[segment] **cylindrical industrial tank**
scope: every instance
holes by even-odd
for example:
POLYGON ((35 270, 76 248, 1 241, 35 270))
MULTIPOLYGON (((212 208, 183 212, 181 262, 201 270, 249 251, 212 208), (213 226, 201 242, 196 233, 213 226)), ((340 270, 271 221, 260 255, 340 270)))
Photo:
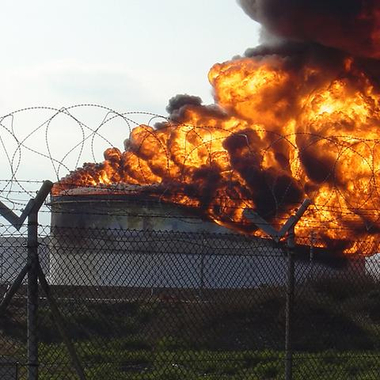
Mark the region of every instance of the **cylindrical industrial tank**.
POLYGON ((199 232, 203 231, 220 233, 232 231, 209 221, 206 221, 180 206, 162 202, 158 199, 143 195, 131 195, 102 194, 98 195, 88 195, 80 196, 76 195, 52 197, 51 202, 51 226, 54 228, 64 227, 110 229, 142 230, 199 232))
POLYGON ((50 280, 52 284, 61 285, 103 286, 176 287, 198 287, 201 260, 193 241, 191 242, 192 254, 184 252, 184 242, 188 241, 188 233, 215 232, 227 232, 225 228, 199 218, 177 206, 161 202, 156 199, 141 195, 98 194, 98 195, 69 196, 53 197, 51 201, 51 238, 50 261, 50 280), (179 243, 167 236, 157 236, 157 231, 176 233, 183 233, 181 239, 182 252, 174 252, 179 243))
POLYGON ((138 195, 101 194, 97 195, 70 196, 52 197, 51 205, 50 282, 57 285, 92 286, 119 286, 153 288, 235 288, 258 286, 264 284, 282 284, 285 280, 285 258, 282 252, 266 239, 250 238, 236 234, 212 222, 203 220, 183 207, 161 202, 154 198, 138 195))
MULTIPOLYGON (((115 194, 88 194, 55 197, 51 198, 51 231, 48 247, 50 257, 49 278, 52 285, 134 287, 155 289, 160 288, 218 289, 249 288, 265 285, 286 285, 287 263, 286 254, 270 240, 234 234, 229 230, 209 221, 203 220, 196 212, 183 207, 162 202, 158 199, 142 194, 119 195, 115 194)), ((314 248, 315 253, 313 261, 309 260, 309 246, 298 246, 296 258, 296 281, 347 274, 353 270, 344 258, 327 250, 314 248)), ((355 264, 355 273, 362 270, 355 264)))

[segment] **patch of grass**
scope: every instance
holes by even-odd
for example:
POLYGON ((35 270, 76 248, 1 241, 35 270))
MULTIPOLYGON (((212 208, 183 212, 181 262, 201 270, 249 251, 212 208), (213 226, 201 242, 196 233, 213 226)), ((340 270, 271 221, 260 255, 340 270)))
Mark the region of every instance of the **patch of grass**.
MULTIPOLYGON (((160 300, 122 302, 86 303, 62 302, 60 306, 67 330, 90 379, 112 379, 147 380, 151 379, 250 380, 276 380, 283 377, 284 369, 283 347, 284 343, 284 288, 252 289, 243 302, 231 292, 228 299, 218 302, 167 302, 160 300)), ((361 380, 376 378, 380 360, 380 287, 368 281, 362 286, 335 279, 321 284, 313 282, 298 290, 295 298, 293 347, 300 352, 294 355, 294 380, 308 379, 361 380)), ((47 372, 54 368, 73 374, 70 358, 52 318, 49 308, 41 301, 39 313, 41 379, 48 379, 47 372)), ((19 347, 25 347, 25 343, 17 339, 16 331, 26 320, 14 318, 15 329, 3 330, 4 337, 19 347)))
POLYGON ((120 344, 121 349, 126 350, 152 350, 153 348, 150 343, 146 340, 142 338, 134 336, 130 336, 132 337, 127 337, 123 339, 121 345, 120 344))
MULTIPOLYGON (((257 351, 233 351, 187 350, 180 348, 174 349, 171 343, 162 345, 160 351, 119 349, 124 345, 123 339, 118 339, 102 348, 91 349, 90 342, 77 343, 76 348, 89 379, 96 380, 147 380, 151 379, 194 380, 278 380, 284 378, 284 352, 267 350, 257 351)), ((376 378, 380 359, 380 352, 343 352, 335 350, 330 350, 318 353, 294 353, 294 364, 293 368, 294 380, 318 380, 322 379, 331 380, 367 380, 376 378)), ((74 373, 65 347, 61 344, 40 344, 41 369, 41 380, 49 379, 47 374, 54 366, 70 374, 74 373)), ((71 378, 69 375, 61 378, 71 378)))
POLYGON ((168 337, 164 337, 157 342, 156 349, 159 351, 174 351, 188 349, 190 344, 183 339, 176 337, 170 336, 166 336, 168 337))
POLYGON ((278 379, 282 378, 283 374, 283 368, 278 364, 280 363, 271 362, 269 363, 259 363, 255 368, 255 374, 261 378, 266 379, 278 379))
POLYGON ((322 278, 315 281, 311 282, 311 287, 320 295, 324 297, 333 299, 335 301, 339 301, 341 302, 351 298, 357 297, 362 295, 366 295, 375 288, 379 288, 379 285, 370 277, 363 276, 354 279, 348 276, 344 277, 322 278))

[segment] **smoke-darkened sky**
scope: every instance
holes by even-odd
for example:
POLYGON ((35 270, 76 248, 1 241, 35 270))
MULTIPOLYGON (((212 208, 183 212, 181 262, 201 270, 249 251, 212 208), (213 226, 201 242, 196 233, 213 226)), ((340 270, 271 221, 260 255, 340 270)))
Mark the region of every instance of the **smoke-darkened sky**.
POLYGON ((239 4, 249 16, 263 25, 268 32, 285 39, 304 42, 313 42, 343 50, 354 55, 371 58, 380 58, 380 2, 376 0, 238 0, 239 4))

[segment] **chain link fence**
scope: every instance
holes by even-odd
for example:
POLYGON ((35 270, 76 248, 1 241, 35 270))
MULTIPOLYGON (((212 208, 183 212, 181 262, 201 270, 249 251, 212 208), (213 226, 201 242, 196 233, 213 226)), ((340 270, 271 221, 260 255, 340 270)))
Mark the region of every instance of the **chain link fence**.
MULTIPOLYGON (((248 379, 252 380, 285 379, 285 362, 291 355, 292 379, 378 379, 380 368, 380 288, 379 281, 380 265, 375 256, 367 259, 359 254, 345 256, 331 249, 323 248, 316 239, 297 239, 297 245, 291 256, 294 261, 294 292, 289 286, 289 254, 287 246, 264 239, 246 237, 239 235, 146 230, 55 228, 39 226, 39 259, 48 287, 44 287, 40 277, 37 324, 39 379, 163 379, 248 379), (285 353, 286 317, 290 317, 291 344, 285 353), (292 294, 290 309, 286 302, 290 290, 292 294)), ((25 278, 5 310, 0 308, 0 379, 28 379, 27 338, 27 282, 25 278)), ((4 298, 27 261, 27 240, 23 233, 15 233, 12 227, 3 227, 0 243, 0 297, 4 298)))

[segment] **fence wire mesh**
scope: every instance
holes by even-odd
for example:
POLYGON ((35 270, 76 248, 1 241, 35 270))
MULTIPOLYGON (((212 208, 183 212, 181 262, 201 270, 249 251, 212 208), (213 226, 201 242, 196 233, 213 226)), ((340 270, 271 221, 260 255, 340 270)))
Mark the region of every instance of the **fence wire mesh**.
MULTIPOLYGON (((244 379, 249 380, 285 379, 285 341, 286 297, 288 290, 288 248, 282 243, 276 244, 269 240, 245 237, 240 235, 146 230, 55 228, 39 226, 39 258, 48 283, 50 296, 56 301, 64 329, 63 334, 45 291, 40 286, 38 316, 39 360, 39 379, 81 379, 63 335, 71 342, 87 379, 192 379, 244 379)), ((380 366, 380 309, 379 260, 358 255, 345 256, 332 249, 320 248, 318 241, 298 238, 294 253, 295 283, 291 322, 292 329, 293 379, 378 379, 380 366)), ((0 313, 0 379, 27 379, 26 332, 26 283, 25 279, 7 309, 0 313)), ((4 227, 0 247, 0 295, 2 299, 26 262, 27 250, 26 237, 4 227)))
MULTIPOLYGON (((1 311, 0 316, 0 379, 12 379, 25 378, 27 366, 26 349, 27 330, 26 329, 26 287, 24 283, 15 294, 11 303, 7 309, 1 311)), ((18 233, 15 233, 13 227, 3 227, 0 239, 0 292, 1 300, 9 289, 19 273, 22 267, 25 266, 27 257, 26 246, 27 238, 18 233)))

